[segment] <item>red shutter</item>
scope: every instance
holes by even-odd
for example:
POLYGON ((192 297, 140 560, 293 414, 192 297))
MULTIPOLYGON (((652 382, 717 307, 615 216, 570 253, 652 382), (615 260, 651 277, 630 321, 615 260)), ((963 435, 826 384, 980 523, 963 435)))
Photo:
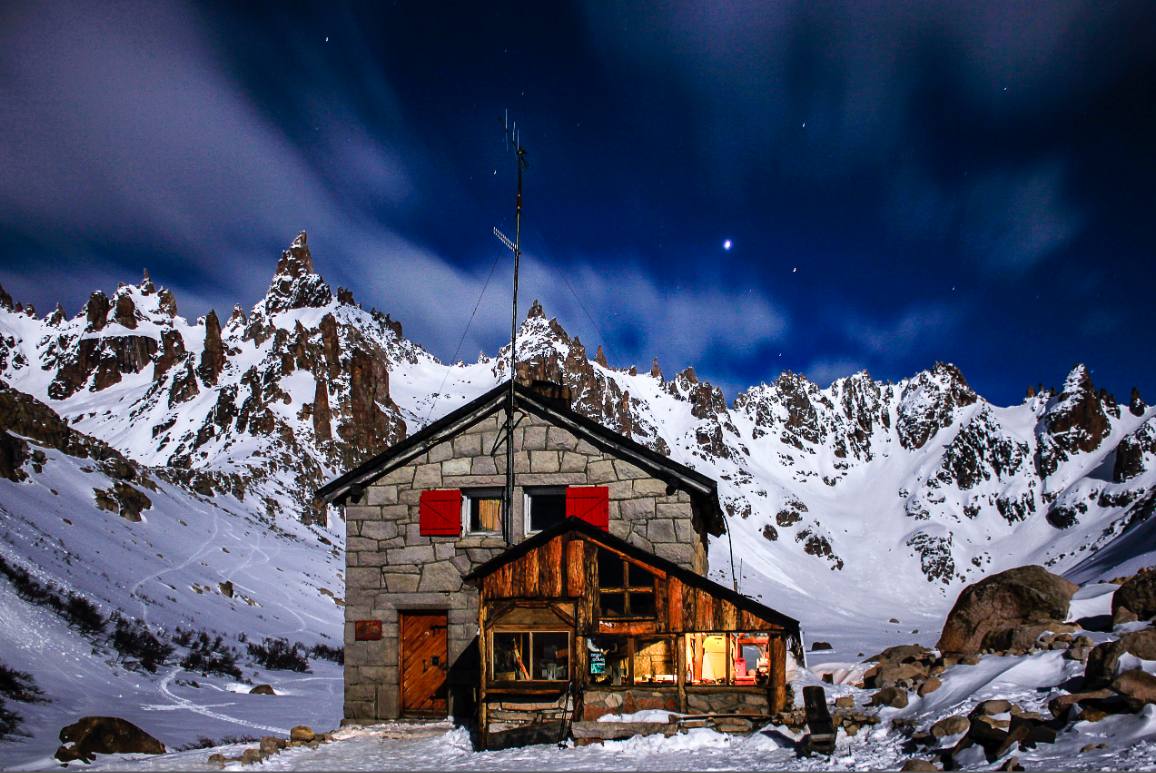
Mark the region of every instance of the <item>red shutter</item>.
POLYGON ((459 536, 461 532, 461 491, 456 489, 448 490, 427 490, 421 492, 419 504, 419 534, 425 536, 459 536))
POLYGON ((609 488, 604 486, 586 487, 571 487, 566 488, 566 517, 576 517, 604 530, 608 530, 609 520, 609 488))

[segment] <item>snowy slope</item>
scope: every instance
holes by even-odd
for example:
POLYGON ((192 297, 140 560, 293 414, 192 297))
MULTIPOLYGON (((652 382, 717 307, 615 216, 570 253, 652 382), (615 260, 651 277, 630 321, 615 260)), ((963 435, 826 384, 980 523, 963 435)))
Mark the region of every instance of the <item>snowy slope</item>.
MULTIPOLYGON (((120 286, 110 297, 99 292, 71 319, 59 308, 42 318, 0 294, 0 379, 64 421, 47 438, 16 430, 11 416, 0 416, 3 448, 25 444, 14 473, 0 478, 1 556, 46 580, 170 632, 178 626, 217 631, 227 638, 285 636, 307 643, 340 641, 344 528, 312 498, 318 485, 508 378, 508 348, 470 364, 444 364, 404 336, 401 323, 329 287, 317 273, 303 233, 281 255, 264 299, 221 320, 212 311, 191 321, 177 313, 177 299, 148 280, 120 286), (70 431, 101 440, 131 463, 136 478, 71 447, 70 431), (150 501, 137 523, 116 513, 117 484, 130 485, 150 501)), ((1056 392, 1046 390, 1012 406, 995 406, 973 391, 957 368, 943 363, 896 383, 876 381, 863 371, 823 387, 791 372, 742 392, 732 403, 688 368, 667 379, 659 369, 613 368, 534 304, 519 333, 517 375, 566 382, 572 389, 576 410, 718 480, 729 529, 710 545, 712 576, 802 620, 810 637, 835 644, 829 656, 848 659, 899 641, 934 642, 946 611, 965 582, 1011 566, 1038 562, 1082 582, 1117 576, 1151 562, 1151 512, 1156 506, 1156 412, 1134 394, 1126 406, 1095 388, 1087 368, 1075 366, 1056 392)), ((86 692, 43 664, 43 649, 58 638, 98 696, 127 676, 122 666, 0 585, 5 618, 28 622, 0 631, 7 666, 35 672, 54 702, 22 709, 30 726, 55 732, 64 711, 86 692)), ((194 698, 172 698, 174 675, 132 673, 125 711, 140 715, 146 705, 183 705, 175 714, 207 716, 194 698)), ((334 716, 340 711, 339 688, 327 677, 307 684, 298 718, 334 716)), ((253 721, 244 697, 228 693, 230 720, 211 719, 201 735, 243 734, 253 721)), ((173 733, 178 740, 196 734, 199 720, 173 733)), ((317 673, 335 673, 332 665, 318 662, 317 673)))

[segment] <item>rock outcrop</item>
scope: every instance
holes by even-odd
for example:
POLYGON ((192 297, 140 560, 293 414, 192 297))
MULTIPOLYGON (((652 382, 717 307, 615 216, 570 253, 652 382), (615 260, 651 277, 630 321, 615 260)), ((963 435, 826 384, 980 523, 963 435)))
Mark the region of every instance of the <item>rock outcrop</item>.
POLYGON ((1138 573, 1123 583, 1113 595, 1111 606, 1113 618, 1116 622, 1123 622, 1130 615, 1134 619, 1148 620, 1156 617, 1156 568, 1149 568, 1138 573))
POLYGON ((1018 629, 1028 626, 1062 625, 1077 586, 1039 566, 1024 566, 1002 572, 965 587, 948 615, 937 647, 945 654, 968 655, 1001 644, 1001 639, 1015 636, 1018 629))
POLYGON ((164 744, 136 725, 118 717, 86 716, 60 730, 59 739, 63 744, 55 754, 55 758, 65 763, 76 760, 92 762, 97 754, 163 754, 166 750, 164 744))

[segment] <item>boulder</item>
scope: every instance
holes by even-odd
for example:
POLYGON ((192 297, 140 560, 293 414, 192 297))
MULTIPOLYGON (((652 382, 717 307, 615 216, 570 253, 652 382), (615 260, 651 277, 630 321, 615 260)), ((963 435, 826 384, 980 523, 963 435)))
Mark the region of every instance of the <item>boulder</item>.
POLYGON ((1126 608, 1138 619, 1144 620, 1156 617, 1156 572, 1151 569, 1143 570, 1126 581, 1117 589, 1113 595, 1111 608, 1114 622, 1124 622, 1116 617, 1125 617, 1121 610, 1126 608))
POLYGON ((123 719, 115 717, 89 716, 81 718, 76 722, 61 729, 58 739, 64 744, 56 753, 57 758, 63 762, 79 759, 90 762, 95 758, 95 754, 116 754, 129 753, 162 754, 166 751, 165 746, 158 740, 137 726, 123 719))
POLYGON ((937 772, 940 770, 935 765, 928 761, 916 758, 907 759, 900 769, 901 772, 912 771, 919 773, 928 773, 937 772))
POLYGON ((854 708, 854 697, 850 695, 842 695, 844 696, 839 696, 834 699, 834 705, 838 708, 854 708))
POLYGON ((871 705, 876 706, 882 705, 897 708, 905 708, 908 704, 908 695, 906 690, 899 687, 892 686, 880 689, 871 699, 871 705))
POLYGON ((976 715, 982 714, 988 716, 1011 712, 1012 708, 1012 704, 1008 701, 1003 699, 992 699, 981 702, 976 707, 971 714, 976 715))
POLYGON ((1126 633, 1120 637, 1120 641, 1125 651, 1145 660, 1156 660, 1156 629, 1150 628, 1142 630, 1126 633))
POLYGON ((248 693, 252 695, 276 695, 274 689, 269 684, 260 684, 253 687, 248 693))
POLYGON ((833 649, 832 645, 828 642, 822 641, 814 641, 811 647, 811 651, 822 651, 829 650, 833 649))
POLYGON ((316 739, 316 735, 312 729, 308 726, 303 725, 299 725, 292 728, 290 732, 290 740, 305 743, 311 742, 316 739))
POLYGON ((970 727, 970 722, 968 718, 962 715, 953 715, 940 720, 933 724, 930 729, 932 736, 938 739, 967 732, 970 727))
POLYGON ((1156 703, 1156 677, 1140 669, 1132 669, 1119 674, 1113 681, 1111 687, 1126 699, 1133 710, 1140 710, 1145 704, 1156 703))
POLYGON ((911 644, 893 646, 868 659, 878 662, 864 673, 864 685, 869 688, 883 688, 895 686, 912 686, 927 678, 936 659, 935 653, 919 645, 911 644))
POLYGON ((1066 618, 1072 597, 1078 586, 1037 565, 1014 568, 988 577, 964 588, 948 615, 937 647, 944 653, 967 655, 976 654, 983 648, 986 637, 1026 625, 1061 622, 1066 618))
POLYGON ((1113 691, 1106 689, 1097 690, 1059 695, 1051 699, 1048 704, 1048 708, 1053 717, 1060 718, 1065 716, 1070 708, 1082 701, 1089 700, 1105 699, 1113 696, 1113 691))
POLYGON ((942 681, 936 677, 930 677, 920 685, 917 692, 920 697, 924 697, 932 692, 939 689, 942 685, 942 681))

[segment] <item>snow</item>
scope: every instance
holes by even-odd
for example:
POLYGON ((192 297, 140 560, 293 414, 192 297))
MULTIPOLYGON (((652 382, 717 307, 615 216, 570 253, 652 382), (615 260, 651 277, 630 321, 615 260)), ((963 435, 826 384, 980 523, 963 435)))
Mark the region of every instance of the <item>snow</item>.
MULTIPOLYGON (((1110 614, 1111 580, 1156 563, 1156 519, 1134 519, 1124 498, 1156 488, 1154 469, 1126 482, 1112 481, 1113 450, 1123 438, 1156 420, 1156 408, 1109 417, 1110 431, 1098 450, 1074 454, 1044 483, 1032 467, 1043 416, 1069 403, 1084 374, 1073 369, 1059 398, 1043 394, 1006 408, 982 400, 954 409, 921 449, 903 448, 897 428, 901 417, 929 420, 954 385, 941 369, 895 383, 875 383, 864 371, 822 388, 799 375, 751 388, 716 416, 694 416, 690 383, 590 364, 595 377, 629 392, 639 442, 665 442, 671 457, 717 480, 721 502, 735 507, 724 535, 709 542, 711 577, 729 586, 733 574, 742 592, 803 621, 807 641, 828 641, 833 649, 807 653, 811 671, 798 672, 799 686, 833 675, 828 694, 852 695, 863 706, 862 659, 897 643, 935 644, 945 614, 965 584, 1011 566, 1037 562, 1084 585, 1071 604, 1069 620, 1110 614), (970 489, 942 479, 947 452, 966 429, 982 435, 981 478, 970 489), (817 442, 790 429, 796 415, 788 387, 814 408, 817 442), (1020 466, 996 470, 987 454, 1000 443, 1026 447, 1020 466), (953 568, 929 579, 916 544, 936 546, 953 568), (1008 521, 993 505, 999 497, 1028 500, 1033 508, 1022 521, 1008 521), (1049 506, 1078 510, 1078 523, 1060 532, 1045 519, 1049 506), (828 541, 833 557, 804 553, 803 532, 828 541), (698 444, 699 433, 719 435, 726 453, 716 456, 698 444), (783 527, 776 516, 793 508, 801 518, 783 527), (779 529, 776 542, 762 536, 767 524, 779 529)), ((306 491, 298 471, 304 464, 335 476, 338 462, 316 442, 301 409, 314 400, 315 378, 303 369, 284 372, 272 339, 246 339, 244 322, 226 322, 221 336, 230 356, 220 383, 175 406, 167 399, 178 368, 157 379, 151 366, 102 391, 83 388, 63 401, 47 397, 59 356, 79 337, 152 336, 176 330, 196 362, 204 347, 204 321, 167 317, 155 293, 130 284, 115 291, 132 298, 139 325, 88 332, 83 314, 50 327, 44 320, 0 310, 0 352, 8 353, 2 379, 47 403, 76 429, 102 439, 136 462, 244 475, 249 486, 245 494, 204 497, 151 473, 157 488, 140 524, 95 508, 93 491, 114 485, 95 465, 47 449, 44 470, 19 484, 0 479, 0 556, 96 602, 106 614, 118 609, 171 631, 177 626, 217 632, 243 650, 238 634, 338 645, 342 635, 344 525, 304 527, 292 517, 306 491), (241 377, 253 369, 285 395, 268 403, 283 433, 216 433, 194 450, 189 440, 209 428, 223 392, 235 388, 240 405, 249 388, 241 377), (283 507, 284 516, 269 516, 266 501, 283 507), (227 579, 236 591, 230 599, 218 587, 227 579)), ((332 729, 341 718, 341 668, 314 659, 310 675, 245 668, 248 682, 273 684, 276 696, 249 696, 249 683, 182 673, 172 662, 155 674, 127 671, 111 651, 95 649, 51 614, 18 599, 6 583, 0 585, 0 661, 33 674, 52 702, 15 705, 33 736, 0 746, 0 767, 51 768, 57 730, 80 714, 116 711, 176 747, 204 737, 281 734, 297 723, 332 729)), ((574 769, 895 768, 902 763, 901 736, 885 726, 841 739, 834 759, 797 759, 787 730, 772 727, 745 738, 698 729, 672 738, 647 737, 589 747, 473 753, 464 732, 438 725, 339 730, 339 743, 278 754, 265 767, 292 769, 574 769)), ((280 331, 315 330, 327 313, 339 321, 342 352, 367 343, 388 359, 389 392, 410 434, 502 382, 508 364, 484 356, 472 364, 444 364, 367 311, 334 301, 323 307, 283 311, 264 319, 280 331)), ((939 691, 885 715, 928 723, 989 697, 1008 697, 1037 710, 1080 666, 1051 652, 1017 658, 985 658, 979 666, 950 668, 939 691)), ((1153 767, 1153 715, 1149 712, 1074 728, 1057 745, 1019 754, 1035 767, 1153 767), (1109 747, 1076 758, 1079 747, 1098 739, 1109 747)), ((534 317, 522 325, 518 353, 562 361, 575 350, 544 317, 534 317)), ((95 767, 202 768, 209 749, 138 760, 101 759, 95 767)), ((349 386, 344 375, 329 384, 333 405, 349 386)), ((642 711, 619 720, 645 721, 642 711)))

